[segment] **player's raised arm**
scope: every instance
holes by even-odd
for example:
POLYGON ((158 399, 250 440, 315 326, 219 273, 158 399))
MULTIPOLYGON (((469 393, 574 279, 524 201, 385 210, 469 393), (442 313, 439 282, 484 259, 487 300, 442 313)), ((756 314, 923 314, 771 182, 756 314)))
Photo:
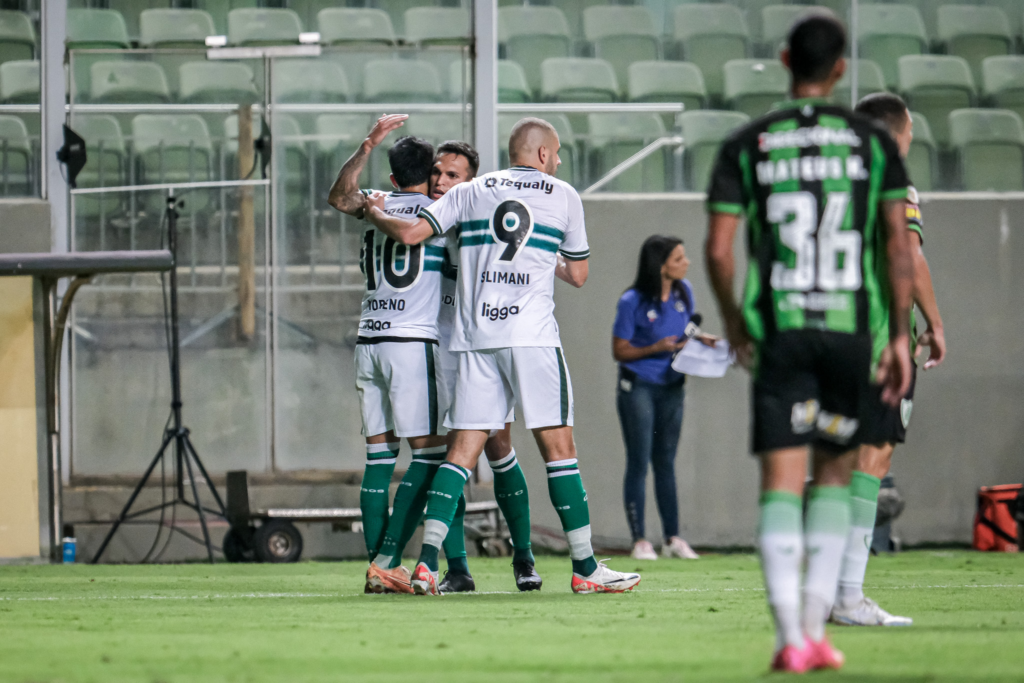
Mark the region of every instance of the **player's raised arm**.
POLYGON ((408 116, 403 114, 381 116, 364 141, 343 166, 329 193, 328 202, 331 206, 344 213, 360 218, 364 215, 365 197, 358 186, 358 180, 373 149, 380 144, 389 133, 403 125, 408 116))

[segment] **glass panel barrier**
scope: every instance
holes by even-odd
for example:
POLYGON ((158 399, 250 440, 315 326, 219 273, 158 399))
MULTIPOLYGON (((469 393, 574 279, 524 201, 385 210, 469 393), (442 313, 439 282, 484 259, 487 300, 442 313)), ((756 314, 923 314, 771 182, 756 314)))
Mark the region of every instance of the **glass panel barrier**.
POLYGON ((0 11, 0 116, 0 197, 39 197, 41 188, 40 140, 41 124, 40 105, 41 83, 40 66, 41 44, 40 2, 31 0, 14 3, 5 3, 0 11))

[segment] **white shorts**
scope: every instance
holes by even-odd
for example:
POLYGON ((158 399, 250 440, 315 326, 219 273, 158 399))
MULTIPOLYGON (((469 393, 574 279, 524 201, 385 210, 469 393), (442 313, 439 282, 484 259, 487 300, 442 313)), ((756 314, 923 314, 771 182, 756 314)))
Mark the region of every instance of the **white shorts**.
POLYGON ((561 347, 514 347, 509 348, 457 353, 458 369, 453 401, 444 422, 445 426, 451 429, 489 430, 502 428, 517 403, 523 412, 526 428, 530 429, 573 424, 573 396, 570 378, 561 347))
POLYGON ((356 386, 360 401, 364 436, 375 436, 393 429, 398 438, 445 434, 441 424, 444 415, 439 399, 437 372, 439 364, 438 343, 417 340, 405 342, 390 341, 373 344, 357 343, 355 352, 356 386))

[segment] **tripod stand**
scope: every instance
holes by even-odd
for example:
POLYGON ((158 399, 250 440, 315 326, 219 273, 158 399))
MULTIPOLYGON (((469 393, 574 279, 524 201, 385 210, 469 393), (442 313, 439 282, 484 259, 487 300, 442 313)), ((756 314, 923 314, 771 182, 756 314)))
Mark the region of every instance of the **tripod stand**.
MULTIPOLYGON (((178 292, 177 279, 177 208, 173 190, 169 190, 166 205, 166 216, 168 227, 168 246, 174 262, 170 270, 170 368, 172 392, 172 419, 157 453, 142 477, 92 560, 93 564, 97 563, 121 524, 135 518, 181 504, 195 511, 198 515, 210 563, 214 563, 213 548, 206 520, 207 513, 226 519, 226 509, 189 437, 189 430, 182 423, 178 292), (174 499, 134 512, 130 511, 136 499, 158 464, 162 462, 172 444, 174 461, 174 499), (207 484, 218 508, 214 510, 202 507, 193 471, 193 463, 207 484), (186 499, 186 473, 193 500, 186 499)), ((199 539, 172 525, 171 532, 177 531, 198 543, 199 539)))

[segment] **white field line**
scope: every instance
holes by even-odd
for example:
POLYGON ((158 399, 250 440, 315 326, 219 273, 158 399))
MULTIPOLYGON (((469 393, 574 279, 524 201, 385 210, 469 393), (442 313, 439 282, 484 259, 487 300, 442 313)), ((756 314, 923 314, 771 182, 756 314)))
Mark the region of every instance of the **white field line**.
MULTIPOLYGON (((254 593, 162 596, 158 595, 116 596, 41 596, 19 597, 0 597, 0 602, 57 602, 90 601, 145 600, 230 600, 277 599, 344 598, 363 596, 363 593, 254 593)), ((1024 589, 1024 584, 991 584, 987 585, 967 584, 965 585, 933 585, 875 586, 869 587, 871 591, 888 590, 973 589, 1024 589)), ((637 593, 714 593, 737 592, 764 592, 764 588, 668 588, 655 590, 637 589, 637 593)), ((470 597, 474 595, 519 595, 520 591, 478 591, 473 593, 461 594, 451 594, 445 597, 470 597)))

